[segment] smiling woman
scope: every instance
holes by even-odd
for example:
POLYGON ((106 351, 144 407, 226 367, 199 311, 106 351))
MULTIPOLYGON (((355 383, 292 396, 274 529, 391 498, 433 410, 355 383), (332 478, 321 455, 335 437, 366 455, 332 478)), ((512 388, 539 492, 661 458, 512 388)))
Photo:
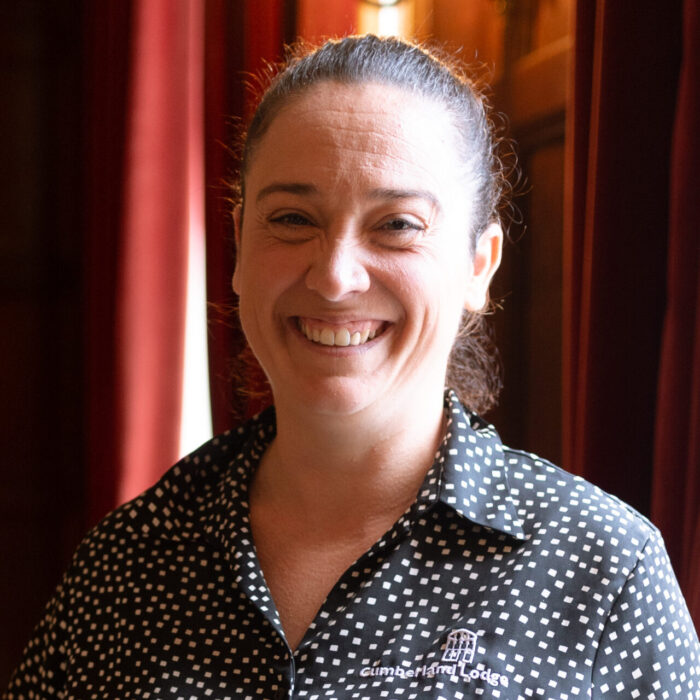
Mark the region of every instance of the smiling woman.
POLYGON ((657 530, 634 510, 591 485, 538 458, 503 446, 495 430, 472 411, 492 399, 474 321, 487 304, 489 283, 500 262, 502 234, 498 212, 503 186, 486 106, 467 78, 424 48, 398 40, 364 36, 342 39, 293 56, 264 94, 246 138, 239 201, 234 212, 237 254, 233 283, 247 340, 270 381, 275 405, 232 432, 214 439, 176 465, 156 486, 110 515, 82 543, 12 682, 8 697, 444 698, 489 697, 691 697, 698 689, 698 642, 657 530), (462 336, 471 344, 466 380, 451 388, 455 341, 462 336))

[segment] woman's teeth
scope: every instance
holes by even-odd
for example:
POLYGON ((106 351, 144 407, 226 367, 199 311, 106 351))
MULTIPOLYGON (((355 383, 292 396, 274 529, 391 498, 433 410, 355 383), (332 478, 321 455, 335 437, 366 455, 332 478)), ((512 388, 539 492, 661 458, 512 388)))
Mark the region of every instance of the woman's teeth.
POLYGON ((345 327, 335 331, 330 328, 309 327, 306 323, 299 321, 299 327, 306 338, 313 342, 319 343, 328 346, 339 346, 341 347, 361 345, 377 336, 377 329, 373 330, 366 329, 352 332, 345 327))

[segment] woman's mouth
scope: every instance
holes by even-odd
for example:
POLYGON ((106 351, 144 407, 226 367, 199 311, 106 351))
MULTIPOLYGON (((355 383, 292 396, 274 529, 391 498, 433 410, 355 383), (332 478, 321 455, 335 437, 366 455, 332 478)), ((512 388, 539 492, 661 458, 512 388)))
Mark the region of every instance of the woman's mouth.
POLYGON ((379 321, 363 321, 335 324, 331 325, 320 320, 303 318, 297 318, 297 326, 303 335, 312 342, 327 346, 345 347, 362 345, 373 339, 385 329, 386 323, 379 321))

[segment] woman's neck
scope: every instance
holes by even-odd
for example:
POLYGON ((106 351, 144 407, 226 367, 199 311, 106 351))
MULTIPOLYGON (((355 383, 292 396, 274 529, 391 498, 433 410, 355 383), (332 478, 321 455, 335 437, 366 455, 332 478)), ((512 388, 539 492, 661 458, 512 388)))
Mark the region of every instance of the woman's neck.
POLYGON ((277 435, 263 457, 253 484, 252 501, 286 510, 293 509, 321 525, 324 521, 346 519, 348 526, 360 527, 378 518, 395 519, 414 499, 432 462, 443 433, 443 400, 441 391, 429 400, 406 402, 407 409, 394 405, 391 410, 367 409, 351 415, 337 416, 319 415, 277 402, 277 435))

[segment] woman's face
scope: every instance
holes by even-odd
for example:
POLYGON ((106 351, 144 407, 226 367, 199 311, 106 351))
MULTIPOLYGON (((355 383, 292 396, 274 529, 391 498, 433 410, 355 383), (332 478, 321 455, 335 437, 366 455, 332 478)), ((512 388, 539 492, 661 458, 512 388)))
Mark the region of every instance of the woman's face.
POLYGON ((240 297, 240 317, 247 339, 268 376, 276 403, 324 413, 347 414, 378 406, 388 410, 442 392, 448 358, 463 308, 480 309, 500 251, 500 234, 488 233, 489 246, 482 243, 471 261, 468 240, 471 211, 468 176, 457 158, 456 135, 444 107, 431 100, 415 96, 401 89, 374 84, 348 85, 322 83, 284 106, 255 148, 246 177, 244 210, 236 212, 238 255, 233 284, 240 297))

